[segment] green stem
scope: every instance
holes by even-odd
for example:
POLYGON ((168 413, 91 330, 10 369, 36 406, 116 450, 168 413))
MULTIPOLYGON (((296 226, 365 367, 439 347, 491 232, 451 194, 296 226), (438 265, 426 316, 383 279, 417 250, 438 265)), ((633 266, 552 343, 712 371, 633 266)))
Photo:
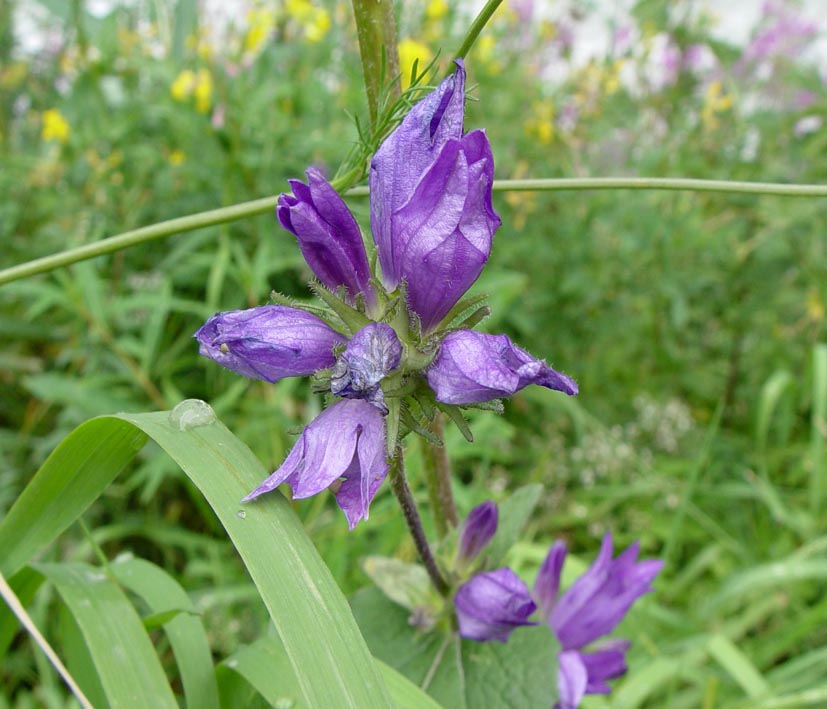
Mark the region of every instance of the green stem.
POLYGON ((434 586, 443 597, 449 593, 449 587, 438 567, 424 532, 418 510, 409 487, 404 473, 403 454, 401 447, 397 447, 389 472, 389 477, 393 491, 401 507, 407 524, 420 557, 434 586))
MULTIPOLYGON (((426 484, 438 534, 442 538, 451 528, 458 526, 458 519, 451 486, 450 466, 445 447, 435 445, 422 438, 421 447, 426 484)), ((436 412, 433 422, 430 427, 431 432, 441 440, 445 440, 440 412, 436 412)))
POLYGON ((475 19, 469 29, 459 49, 455 54, 455 58, 465 58, 475 42, 477 38, 494 13, 502 2, 502 0, 488 0, 475 19))
POLYGON ((390 87, 392 100, 399 96, 400 86, 395 80, 399 73, 398 43, 393 4, 391 0, 352 0, 352 4, 356 23, 371 123, 375 125, 380 107, 380 97, 385 83, 394 82, 390 87))
MULTIPOLYGON (((268 212, 275 207, 278 197, 268 197, 158 223, 5 269, 0 271, 0 285, 92 258, 116 252, 134 245, 184 232, 224 223, 268 212)), ((561 191, 630 189, 635 190, 675 190, 796 197, 827 197, 827 185, 811 184, 798 185, 781 183, 743 182, 678 178, 610 178, 560 178, 513 180, 495 180, 493 190, 498 191, 561 191)), ((360 197, 368 195, 368 187, 358 187, 347 191, 345 196, 360 197)))

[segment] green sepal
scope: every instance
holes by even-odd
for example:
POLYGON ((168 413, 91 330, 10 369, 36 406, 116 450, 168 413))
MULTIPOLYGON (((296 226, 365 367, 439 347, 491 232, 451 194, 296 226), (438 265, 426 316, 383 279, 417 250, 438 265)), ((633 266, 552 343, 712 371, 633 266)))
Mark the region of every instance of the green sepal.
POLYGON ((473 434, 466 420, 457 406, 449 405, 438 403, 436 405, 438 409, 446 414, 456 426, 469 443, 473 443, 474 439, 473 434))
POLYGON ((459 405, 462 409, 477 409, 487 411, 492 411, 498 414, 504 414, 504 407, 502 399, 493 399, 489 401, 466 404, 459 405))
POLYGON ((489 317, 492 311, 488 305, 483 305, 479 307, 466 318, 459 323, 453 330, 468 330, 472 329, 477 325, 481 323, 489 317))
POLYGON ((354 308, 347 304, 323 285, 316 281, 311 281, 310 286, 311 290, 334 311, 351 333, 354 333, 372 322, 368 317, 354 308))
POLYGON ((488 297, 485 293, 480 295, 467 297, 462 299, 453 306, 439 324, 436 331, 452 330, 458 328, 458 323, 463 321, 469 317, 476 311, 482 307, 486 306, 488 297))
POLYGON ((433 445, 439 447, 443 447, 443 441, 432 432, 420 425, 420 424, 406 406, 401 407, 401 417, 402 421, 410 431, 425 439, 433 445))
POLYGON ((320 318, 337 328, 341 330, 343 323, 336 313, 326 308, 299 300, 276 291, 271 291, 270 296, 270 304, 281 305, 293 308, 307 312, 320 318))

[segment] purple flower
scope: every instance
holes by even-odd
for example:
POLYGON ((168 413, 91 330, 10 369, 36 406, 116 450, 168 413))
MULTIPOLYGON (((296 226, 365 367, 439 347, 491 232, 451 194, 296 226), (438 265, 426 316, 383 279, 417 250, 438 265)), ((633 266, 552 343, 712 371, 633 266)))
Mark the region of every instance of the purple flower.
POLYGON ((294 308, 277 305, 266 305, 250 309, 216 313, 195 333, 200 354, 243 376, 274 382, 286 377, 310 375, 335 363, 334 346, 345 343, 345 338, 316 316, 294 308))
POLYGON ((460 533, 459 550, 459 558, 461 562, 469 562, 474 560, 488 544, 496 531, 498 523, 498 509, 496 504, 489 500, 473 508, 465 520, 460 533))
POLYGON ((246 502, 275 489, 284 482, 291 486, 294 499, 310 497, 340 482, 334 494, 338 505, 344 511, 351 531, 361 519, 368 519, 368 507, 389 469, 385 454, 384 417, 375 406, 360 400, 343 400, 334 404, 320 414, 307 426, 281 466, 258 487, 241 501, 246 502))
POLYGON ((537 360, 516 345, 506 335, 490 335, 468 330, 459 330, 446 336, 435 359, 426 373, 428 383, 435 393, 437 401, 449 404, 466 404, 482 402, 511 395, 530 384, 535 384, 574 395, 578 392, 577 384, 568 377, 550 368, 541 360, 537 360))
POLYGON ((539 572, 534 589, 534 597, 561 645, 558 685, 561 708, 576 707, 585 693, 606 693, 610 691, 606 682, 625 673, 625 653, 629 646, 628 641, 618 640, 605 641, 585 653, 584 648, 613 630, 640 596, 652 590, 650 585, 664 564, 659 560, 637 561, 639 546, 637 542, 619 555, 616 559, 612 559, 613 542, 610 534, 605 534, 598 557, 592 565, 563 595, 559 596, 560 576, 567 549, 561 541, 553 545, 539 572))
POLYGON ((465 70, 461 60, 457 60, 454 74, 443 81, 438 88, 415 106, 374 155, 370 168, 371 224, 385 284, 391 290, 406 280, 409 308, 418 315, 424 332, 432 330, 477 278, 489 256, 494 232, 502 224, 492 205, 493 159, 487 137, 481 129, 463 135, 465 70))
POLYGON ((342 397, 366 399, 387 414, 380 381, 400 364, 402 353, 402 347, 394 330, 386 323, 373 323, 362 328, 354 334, 344 351, 339 357, 331 373, 331 393, 342 397))
POLYGON ((527 620, 537 608, 524 582, 510 568, 502 568, 494 571, 477 574, 459 588, 455 596, 455 607, 461 637, 478 641, 496 640, 502 642, 506 642, 511 632, 517 627, 536 624, 527 620))
POLYGON ((340 196, 317 169, 309 168, 306 172, 308 180, 307 185, 298 180, 289 181, 294 194, 281 194, 278 201, 277 216, 282 226, 296 236, 303 256, 314 273, 322 282, 334 291, 340 286, 344 286, 351 304, 361 292, 369 305, 373 305, 376 299, 373 288, 369 282, 371 274, 359 227, 351 213, 340 196))

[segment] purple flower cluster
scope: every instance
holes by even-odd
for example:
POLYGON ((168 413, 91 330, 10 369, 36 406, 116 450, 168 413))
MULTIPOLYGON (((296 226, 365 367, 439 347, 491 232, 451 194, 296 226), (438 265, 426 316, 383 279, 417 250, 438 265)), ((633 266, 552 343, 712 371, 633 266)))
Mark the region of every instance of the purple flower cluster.
MULTIPOLYGON (((637 561, 639 546, 637 542, 613 559, 613 542, 610 534, 605 535, 596 561, 564 594, 560 593, 561 574, 566 554, 566 545, 559 541, 553 545, 539 571, 532 592, 510 568, 479 573, 459 587, 455 595, 455 609, 461 637, 473 640, 506 642, 511 632, 522 626, 537 624, 529 619, 539 610, 540 619, 551 627, 560 645, 558 656, 558 708, 576 709, 585 694, 605 694, 611 691, 607 682, 626 673, 625 654, 631 643, 621 639, 600 640, 617 626, 637 599, 652 589, 651 584, 664 564, 659 560, 637 561)), ((462 536, 493 536, 490 509, 481 515, 476 508, 469 517, 462 536), (475 534, 469 533, 469 527, 477 527, 475 534)))
POLYGON ((280 225, 295 235, 308 265, 332 298, 342 297, 335 315, 324 320, 297 307, 274 305, 214 314, 196 334, 201 354, 241 375, 273 382, 288 376, 318 375, 329 382, 331 395, 341 397, 308 426, 282 465, 245 499, 251 499, 285 482, 291 485, 295 497, 306 497, 332 486, 351 527, 368 515, 368 505, 388 471, 385 434, 386 398, 414 391, 442 405, 469 405, 509 396, 532 383, 576 395, 576 383, 516 346, 504 335, 489 335, 462 329, 449 331, 445 317, 479 275, 490 253, 494 233, 501 223, 492 205, 493 156, 484 130, 463 133, 465 68, 457 59, 455 71, 411 110, 375 153, 370 168, 370 222, 382 274, 372 274, 359 226, 340 196, 316 169, 307 169, 307 184, 291 179, 292 194, 281 194, 276 211, 280 225), (396 303, 408 308, 401 328, 396 303))

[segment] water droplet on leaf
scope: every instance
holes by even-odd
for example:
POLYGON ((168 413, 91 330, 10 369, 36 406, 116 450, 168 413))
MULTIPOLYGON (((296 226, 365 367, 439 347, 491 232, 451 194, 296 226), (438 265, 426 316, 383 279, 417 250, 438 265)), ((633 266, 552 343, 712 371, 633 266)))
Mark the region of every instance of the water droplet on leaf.
POLYGON ((196 427, 208 425, 216 421, 216 415, 212 408, 204 401, 197 399, 185 399, 175 406, 169 414, 169 420, 170 424, 177 427, 179 431, 185 431, 196 427))
POLYGON ((239 510, 236 514, 237 518, 241 519, 245 519, 247 514, 245 510, 239 510))

